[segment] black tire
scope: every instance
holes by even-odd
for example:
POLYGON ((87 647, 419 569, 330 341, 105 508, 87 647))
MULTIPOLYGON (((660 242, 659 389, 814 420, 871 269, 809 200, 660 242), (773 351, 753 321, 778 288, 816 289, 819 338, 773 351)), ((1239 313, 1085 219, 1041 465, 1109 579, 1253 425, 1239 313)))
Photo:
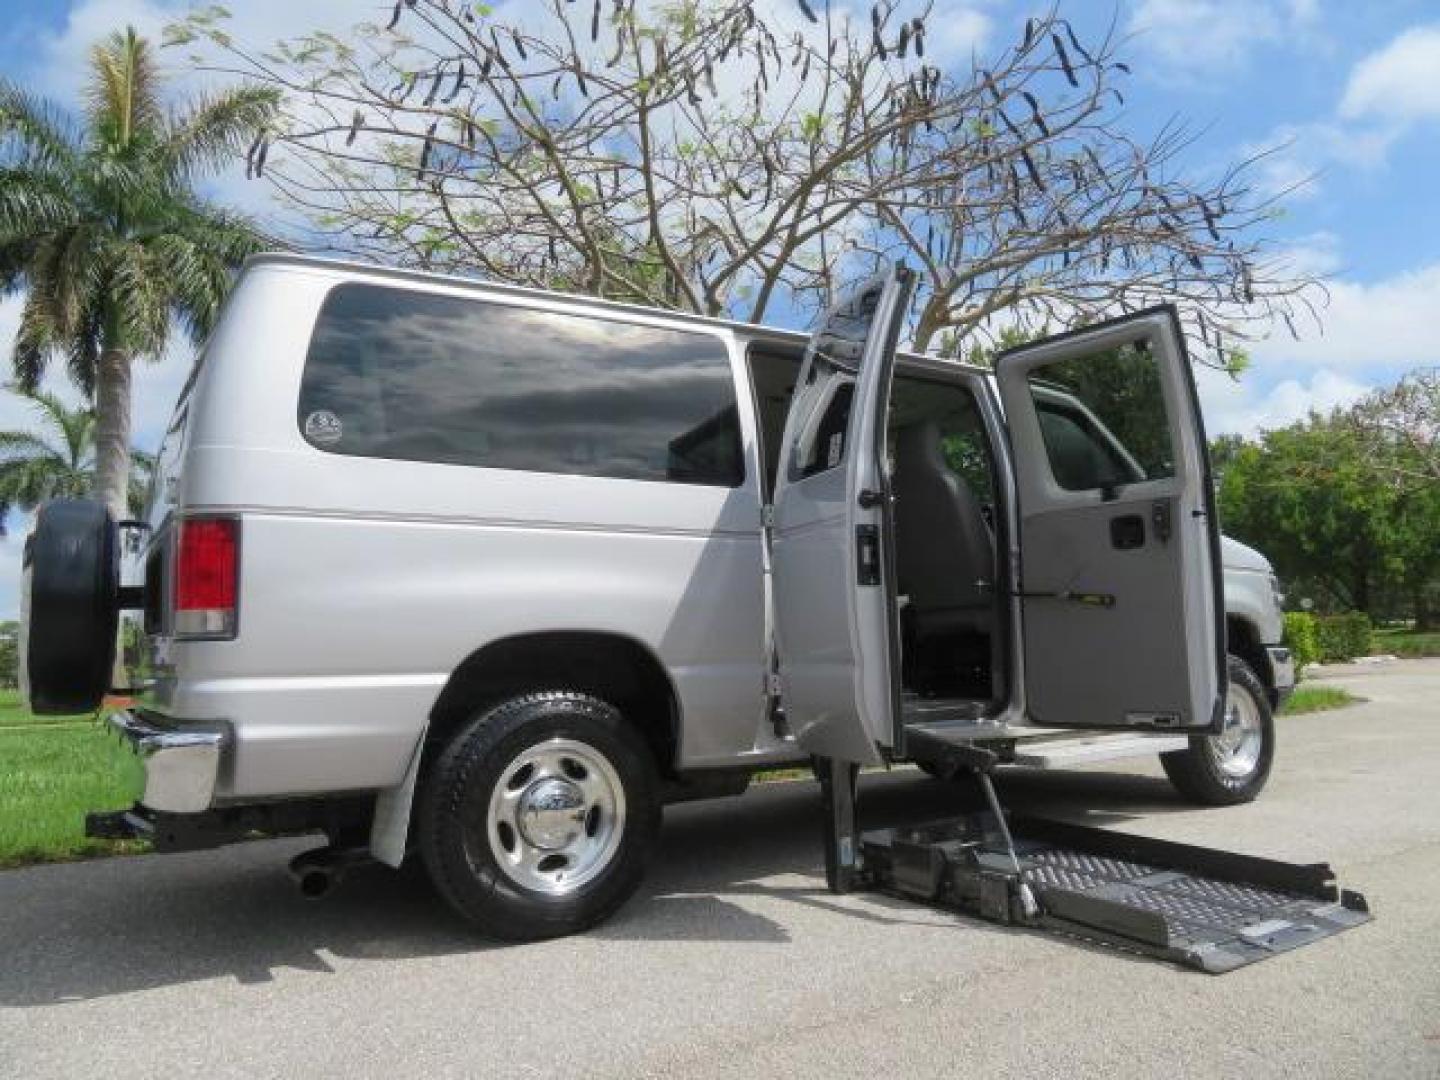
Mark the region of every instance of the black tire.
POLYGON ((1220 806, 1235 805, 1252 801, 1265 786, 1272 766, 1276 743, 1275 727, 1268 693, 1250 666, 1238 657, 1229 656, 1229 695, 1244 695, 1243 707, 1251 709, 1259 727, 1259 750, 1252 764, 1239 774, 1222 767, 1219 756, 1212 745, 1213 736, 1194 736, 1187 749, 1161 755, 1161 762, 1171 782, 1186 797, 1202 805, 1220 806))
MULTIPOLYGON (((551 938, 581 931, 607 918, 628 899, 640 883, 658 839, 662 807, 654 758, 642 735, 609 703, 573 691, 547 691, 513 698, 489 708, 460 729, 427 770, 416 822, 420 853, 437 890, 458 913, 487 936, 518 941, 551 938), (494 824, 490 805, 503 781, 512 792, 524 769, 510 770, 528 754, 543 752, 547 745, 578 745, 600 757, 623 793, 623 814, 613 814, 616 843, 590 879, 566 892, 554 894, 525 886, 520 870, 507 870, 497 857, 496 844, 503 846, 505 827, 512 845, 526 842, 512 826, 494 824)), ((588 833, 595 808, 586 809, 578 827, 588 833)))
POLYGON ((24 549, 24 593, 20 648, 22 688, 31 711, 45 716, 89 712, 99 707, 111 684, 115 657, 120 599, 118 527, 104 504, 94 500, 56 500, 42 505, 24 549))

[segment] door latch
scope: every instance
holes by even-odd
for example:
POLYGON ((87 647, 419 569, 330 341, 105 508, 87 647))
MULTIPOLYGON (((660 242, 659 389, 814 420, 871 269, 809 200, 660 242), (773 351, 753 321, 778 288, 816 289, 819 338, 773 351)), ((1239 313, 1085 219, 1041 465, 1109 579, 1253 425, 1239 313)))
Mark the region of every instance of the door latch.
POLYGON ((1162 543, 1168 542, 1172 534, 1172 513, 1170 500, 1157 500, 1152 503, 1151 514, 1152 529, 1156 539, 1162 543))
POLYGON ((874 525, 862 525, 856 525, 857 583, 861 586, 878 586, 880 582, 880 543, 879 528, 874 525))

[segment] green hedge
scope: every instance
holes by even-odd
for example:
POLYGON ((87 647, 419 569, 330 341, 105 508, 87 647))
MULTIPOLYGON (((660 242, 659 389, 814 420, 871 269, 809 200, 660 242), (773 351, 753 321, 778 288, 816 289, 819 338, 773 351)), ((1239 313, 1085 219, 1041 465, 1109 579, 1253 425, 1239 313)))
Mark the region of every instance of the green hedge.
POLYGON ((1305 666, 1320 661, 1320 649, 1316 616, 1307 612, 1289 612, 1284 615, 1283 643, 1291 650, 1293 660, 1298 671, 1305 666))
POLYGON ((1322 662, 1340 662, 1367 655, 1371 652, 1372 625, 1368 616, 1359 611, 1340 615, 1319 617, 1315 620, 1319 653, 1322 662))

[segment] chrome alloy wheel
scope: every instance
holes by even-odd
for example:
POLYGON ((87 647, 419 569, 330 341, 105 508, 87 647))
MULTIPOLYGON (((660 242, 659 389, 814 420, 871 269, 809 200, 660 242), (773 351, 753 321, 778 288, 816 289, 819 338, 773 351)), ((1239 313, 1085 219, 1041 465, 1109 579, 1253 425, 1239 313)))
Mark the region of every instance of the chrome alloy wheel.
POLYGON ((496 861, 508 877, 523 888, 552 895, 568 895, 599 875, 613 859, 623 837, 626 807, 624 791, 617 772, 605 756, 589 744, 570 739, 555 738, 531 746, 515 757, 501 773, 491 796, 486 822, 487 838, 496 861))
POLYGON ((1207 739, 1208 746, 1220 771, 1229 777, 1243 780, 1252 774, 1258 765, 1262 752, 1264 736, 1259 710, 1253 698, 1246 689, 1231 681, 1228 686, 1226 709, 1222 733, 1207 739))

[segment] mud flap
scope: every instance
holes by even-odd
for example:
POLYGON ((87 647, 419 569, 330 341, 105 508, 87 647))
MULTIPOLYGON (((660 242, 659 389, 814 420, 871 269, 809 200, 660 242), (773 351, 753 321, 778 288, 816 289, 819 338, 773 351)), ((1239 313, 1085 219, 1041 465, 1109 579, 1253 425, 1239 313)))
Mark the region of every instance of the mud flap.
POLYGON ((1055 932, 1167 960, 1210 973, 1222 973, 1307 945, 1371 920, 1368 908, 1360 893, 1339 890, 1328 864, 1298 865, 1035 818, 1011 818, 1019 867, 1018 875, 990 814, 976 814, 921 826, 865 832, 861 839, 863 881, 873 888, 979 915, 993 921, 1055 932), (1028 884, 1041 910, 1028 916, 1019 901, 1020 881, 1028 884))

